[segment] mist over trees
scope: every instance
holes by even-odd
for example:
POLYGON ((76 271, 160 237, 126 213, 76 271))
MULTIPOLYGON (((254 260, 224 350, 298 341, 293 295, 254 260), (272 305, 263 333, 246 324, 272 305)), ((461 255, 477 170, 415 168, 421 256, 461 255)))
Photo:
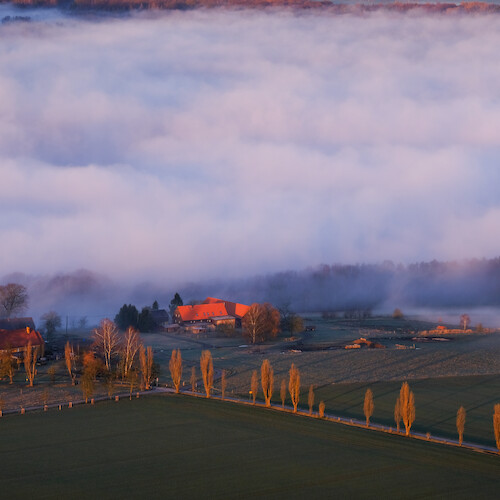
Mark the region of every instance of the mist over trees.
MULTIPOLYGON (((30 315, 42 314, 48 310, 58 310, 64 317, 69 311, 76 317, 83 315, 103 317, 119 310, 120 306, 133 303, 148 304, 157 298, 160 303, 174 306, 181 303, 183 296, 186 302, 210 296, 217 296, 247 304, 268 302, 280 308, 285 305, 290 311, 299 311, 366 310, 387 307, 391 312, 395 307, 404 309, 412 307, 431 308, 464 307, 462 308, 500 306, 500 257, 492 259, 479 259, 456 262, 424 262, 406 265, 391 263, 343 265, 339 264, 317 266, 298 271, 287 271, 241 279, 219 279, 184 285, 148 282, 135 286, 121 286, 104 276, 87 271, 41 277, 13 274, 5 277, 0 282, 7 283, 15 282, 25 287, 30 297, 30 315)), ((143 323, 149 318, 141 317, 143 323)))

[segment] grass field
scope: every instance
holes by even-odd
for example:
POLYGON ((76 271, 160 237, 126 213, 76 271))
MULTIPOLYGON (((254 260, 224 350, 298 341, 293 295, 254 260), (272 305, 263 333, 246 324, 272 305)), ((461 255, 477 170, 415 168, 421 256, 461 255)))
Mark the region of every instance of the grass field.
POLYGON ((71 410, 44 412, 0 418, 0 481, 2 498, 192 498, 317 498, 321 496, 351 498, 497 498, 500 485, 500 458, 350 427, 333 423, 216 401, 180 396, 152 396, 145 398, 78 407, 71 410))
MULTIPOLYGON (((416 417, 412 430, 442 437, 457 439, 456 422, 456 414, 459 407, 463 405, 467 413, 464 440, 495 447, 495 442, 492 424, 493 409, 494 403, 500 403, 500 376, 447 377, 410 381, 410 388, 415 393, 416 417)), ((363 402, 366 389, 371 388, 374 395, 375 411, 371 421, 395 427, 393 416, 394 407, 401 386, 400 382, 375 382, 373 383, 343 384, 328 385, 317 388, 315 392, 316 401, 325 400, 326 411, 341 416, 364 419, 363 402)), ((307 407, 307 394, 304 389, 302 397, 303 405, 307 407)))

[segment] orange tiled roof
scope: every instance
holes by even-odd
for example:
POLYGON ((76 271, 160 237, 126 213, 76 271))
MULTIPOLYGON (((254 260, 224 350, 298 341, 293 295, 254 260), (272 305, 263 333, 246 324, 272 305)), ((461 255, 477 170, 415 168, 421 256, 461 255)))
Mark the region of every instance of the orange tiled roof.
POLYGON ((203 304, 182 306, 178 306, 176 311, 180 316, 183 321, 194 321, 207 320, 212 317, 229 315, 223 302, 216 302, 218 303, 203 304))
POLYGON ((209 318, 221 316, 232 316, 237 318, 241 318, 246 314, 250 307, 246 305, 223 300, 212 297, 207 297, 202 304, 190 306, 179 306, 176 311, 179 314, 182 321, 197 321, 208 320, 209 318))
POLYGON ((0 330, 0 351, 9 348, 15 349, 22 348, 28 345, 29 341, 31 340, 33 346, 40 346, 44 344, 43 338, 41 337, 40 333, 29 328, 22 328, 24 329, 8 330, 0 330))

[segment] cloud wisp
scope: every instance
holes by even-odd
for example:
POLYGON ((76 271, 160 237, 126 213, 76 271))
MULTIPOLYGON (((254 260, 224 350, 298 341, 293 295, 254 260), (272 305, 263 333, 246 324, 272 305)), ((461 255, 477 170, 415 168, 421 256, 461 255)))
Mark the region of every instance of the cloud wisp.
POLYGON ((497 255, 499 247, 500 186, 500 115, 498 51, 500 28, 494 16, 406 16, 378 14, 363 17, 215 10, 84 20, 70 18, 0 26, 0 201, 1 275, 12 272, 51 273, 84 267, 121 279, 191 280, 241 276, 326 262, 411 261, 497 255))

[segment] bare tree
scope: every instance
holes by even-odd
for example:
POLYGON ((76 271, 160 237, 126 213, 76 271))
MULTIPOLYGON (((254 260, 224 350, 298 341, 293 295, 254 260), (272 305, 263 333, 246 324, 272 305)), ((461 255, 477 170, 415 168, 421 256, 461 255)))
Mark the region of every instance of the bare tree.
POLYGON ((271 407, 271 401, 274 385, 274 372, 271 366, 269 360, 265 359, 262 364, 261 369, 261 383, 263 391, 265 402, 266 407, 271 407))
POLYGON ((39 346, 33 347, 30 340, 24 350, 24 364, 27 378, 29 382, 29 387, 33 387, 34 379, 37 372, 36 367, 36 363, 38 356, 39 346))
POLYGON ((110 319, 103 319, 100 324, 100 328, 94 329, 93 335, 94 343, 98 349, 102 352, 104 359, 106 369, 110 372, 112 359, 116 353, 120 344, 120 337, 116 326, 110 319))
POLYGON ((467 328, 467 326, 470 322, 470 318, 468 314, 462 314, 460 317, 460 323, 463 328, 464 331, 464 333, 467 328))
POLYGON ((73 373, 73 364, 74 354, 73 349, 68 340, 65 345, 65 363, 73 386, 75 383, 75 377, 73 373))
POLYGON ((397 427, 397 431, 399 434, 400 430, 400 423, 402 419, 401 410, 401 406, 399 397, 398 396, 394 409, 394 419, 397 427))
POLYGON ((251 392, 253 400, 253 404, 255 405, 257 393, 258 393, 258 377, 257 370, 253 370, 251 380, 251 392))
POLYGON ((314 388, 312 384, 311 384, 309 389, 308 398, 309 411, 309 415, 312 415, 313 408, 314 402, 314 388))
POLYGON ((287 393, 286 380, 284 379, 282 379, 281 383, 280 392, 280 396, 282 404, 282 408, 286 407, 285 406, 286 394, 287 393))
POLYGON ((325 405, 324 401, 321 401, 319 405, 319 416, 320 418, 324 418, 325 409, 325 405))
POLYGON ((300 390, 300 373, 298 368, 292 363, 291 367, 289 371, 289 386, 288 386, 291 399, 293 407, 293 412, 296 413, 299 400, 300 390))
POLYGON ((45 330, 48 339, 52 337, 52 336, 61 325, 62 324, 61 317, 57 312, 53 311, 49 311, 41 316, 41 320, 43 321, 43 326, 45 330))
POLYGON ((191 389, 193 393, 196 391, 196 385, 197 379, 196 374, 196 370, 195 366, 192 366, 191 373, 190 381, 191 385, 191 389))
POLYGON ((371 389, 368 388, 365 393, 364 406, 364 412, 366 420, 366 426, 368 427, 369 425, 371 416, 373 415, 374 409, 373 393, 372 393, 371 389))
POLYGON ((153 371, 153 352, 151 347, 149 345, 146 350, 141 343, 140 350, 140 363, 143 383, 145 390, 149 390, 151 386, 151 383, 153 371))
POLYGON ((255 303, 250 306, 250 308, 243 318, 242 323, 244 335, 249 339, 252 344, 265 340, 268 338, 274 338, 279 331, 280 317, 278 310, 274 308, 271 304, 267 303, 261 304, 255 303))
POLYGON ((494 407, 493 423, 495 439, 496 441, 496 445, 499 452, 500 454, 500 404, 495 404, 494 407))
POLYGON ((222 370, 221 381, 221 396, 224 401, 225 398, 225 394, 227 386, 226 370, 222 370))
POLYGON ((169 362, 169 368, 171 376, 176 393, 179 393, 182 375, 182 359, 180 349, 172 351, 171 358, 169 362))
POLYGON ((456 425, 459 437, 459 445, 462 446, 464 430, 465 428, 466 415, 466 411, 464 407, 462 405, 458 410, 457 412, 456 425))
POLYGON ((411 391, 407 382, 404 382, 401 387, 399 401, 400 399, 400 404, 401 414, 402 420, 405 426, 406 433, 407 437, 410 433, 411 427, 415 419, 415 406, 414 395, 412 391, 411 391))
POLYGON ((10 283, 4 286, 0 286, 0 315, 9 318, 15 313, 21 313, 25 311, 28 305, 28 295, 26 287, 22 285, 13 283, 10 283))
POLYGON ((201 354, 200 361, 200 367, 202 375, 204 385, 207 398, 210 398, 210 394, 213 386, 213 362, 211 352, 208 350, 203 350, 201 354))
POLYGON ((126 378, 128 377, 128 373, 132 367, 134 363, 135 358, 140 348, 141 344, 141 340, 139 331, 133 327, 129 326, 126 331, 124 337, 121 350, 122 363, 123 373, 123 377, 126 378))

